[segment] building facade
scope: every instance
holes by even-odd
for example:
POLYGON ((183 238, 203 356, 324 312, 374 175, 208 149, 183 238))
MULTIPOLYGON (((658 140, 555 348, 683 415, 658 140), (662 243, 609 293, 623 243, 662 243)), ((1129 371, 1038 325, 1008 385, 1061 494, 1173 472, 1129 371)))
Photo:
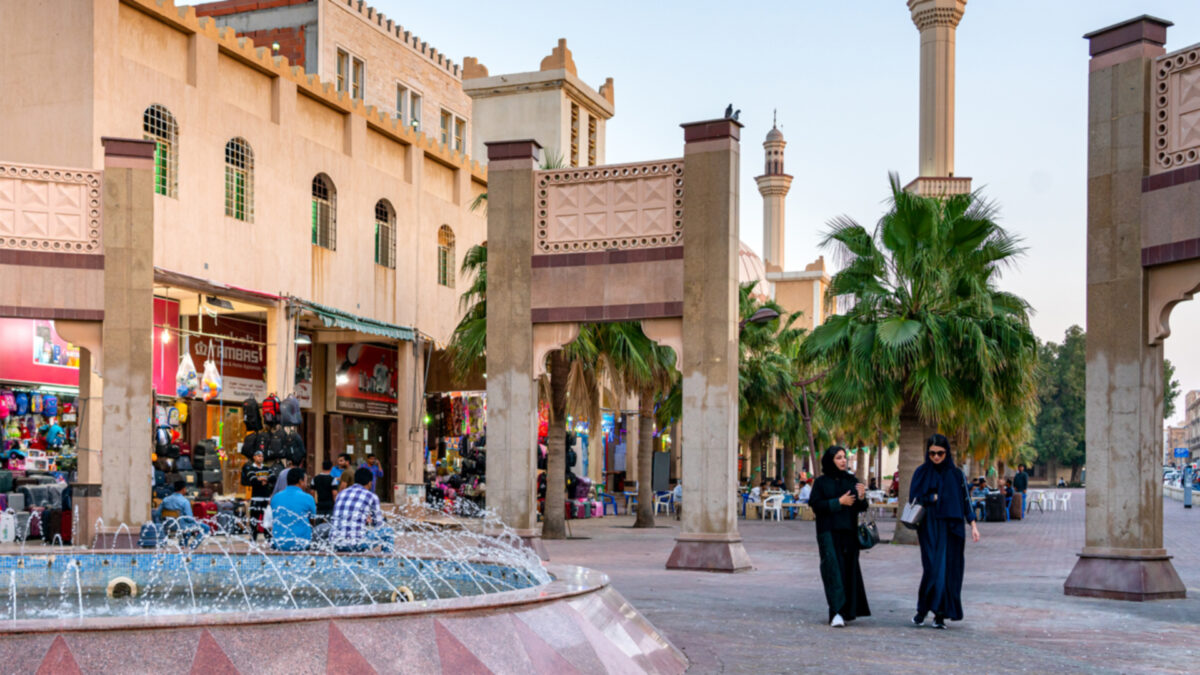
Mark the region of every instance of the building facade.
POLYGON ((1186 460, 1171 459, 1178 464, 1192 461, 1193 458, 1200 457, 1200 391, 1192 390, 1185 394, 1185 421, 1184 425, 1185 433, 1184 440, 1181 445, 1171 447, 1187 447, 1190 455, 1186 460))
MULTIPOLYGON (((1188 460, 1174 457, 1174 448, 1188 448, 1190 451, 1189 434, 1189 428, 1187 425, 1183 426, 1176 426, 1166 425, 1165 430, 1165 439, 1163 451, 1163 465, 1180 465, 1188 460)), ((1192 451, 1192 457, 1197 456, 1192 451)))

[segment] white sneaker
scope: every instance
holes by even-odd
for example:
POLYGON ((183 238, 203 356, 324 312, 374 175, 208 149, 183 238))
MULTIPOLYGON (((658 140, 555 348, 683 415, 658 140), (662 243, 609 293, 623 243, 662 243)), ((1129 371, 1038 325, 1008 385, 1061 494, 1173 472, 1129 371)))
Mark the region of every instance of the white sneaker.
POLYGON ((845 627, 845 622, 843 618, 840 614, 836 614, 830 623, 831 627, 845 627))

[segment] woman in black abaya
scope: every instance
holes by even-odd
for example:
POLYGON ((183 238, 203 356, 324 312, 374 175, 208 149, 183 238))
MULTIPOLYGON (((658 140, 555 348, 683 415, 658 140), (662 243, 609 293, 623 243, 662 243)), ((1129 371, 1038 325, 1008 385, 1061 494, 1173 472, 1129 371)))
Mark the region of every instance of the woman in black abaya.
POLYGON ((944 629, 946 619, 957 621, 963 618, 961 592, 964 570, 965 524, 970 523, 972 540, 978 543, 979 537, 963 474, 954 464, 949 441, 944 435, 934 434, 926 442, 925 462, 914 471, 909 493, 910 499, 925 507, 927 513, 918 528, 923 574, 920 584, 916 614, 912 620, 915 625, 923 625, 928 613, 934 613, 934 628, 944 629))
POLYGON ((859 564, 859 544, 857 536, 857 514, 866 510, 865 487, 853 474, 846 471, 847 460, 845 448, 833 446, 826 450, 821 459, 822 473, 813 484, 808 503, 815 515, 821 575, 829 608, 830 626, 841 627, 859 617, 871 616, 859 564))

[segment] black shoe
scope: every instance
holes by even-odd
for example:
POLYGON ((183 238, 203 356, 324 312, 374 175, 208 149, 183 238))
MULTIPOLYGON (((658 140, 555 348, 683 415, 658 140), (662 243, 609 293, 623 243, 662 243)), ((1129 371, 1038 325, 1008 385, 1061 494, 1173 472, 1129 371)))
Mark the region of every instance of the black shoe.
POLYGON ((913 616, 911 621, 914 626, 923 626, 924 624, 926 615, 923 613, 918 613, 913 616))
POLYGON ((933 628, 938 629, 946 629, 945 621, 943 617, 935 616, 933 624, 933 628))

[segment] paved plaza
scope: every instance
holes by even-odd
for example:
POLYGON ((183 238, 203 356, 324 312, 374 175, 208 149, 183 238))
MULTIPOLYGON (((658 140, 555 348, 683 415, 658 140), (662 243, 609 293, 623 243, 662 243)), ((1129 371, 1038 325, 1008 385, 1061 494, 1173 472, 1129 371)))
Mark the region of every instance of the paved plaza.
MULTIPOLYGON (((967 546, 967 570, 963 594, 966 618, 943 631, 910 626, 921 565, 917 548, 881 545, 861 556, 872 615, 844 629, 828 628, 812 522, 739 522, 755 570, 737 575, 664 570, 679 522, 661 517, 654 530, 632 530, 632 517, 623 516, 571 522, 574 540, 545 542, 553 562, 585 565, 608 573, 615 588, 690 658, 692 673, 889 672, 1089 672, 1197 672, 1200 660, 1200 509, 1184 510, 1179 502, 1165 501, 1164 539, 1190 595, 1187 599, 1139 603, 1068 597, 1061 592, 1084 538, 1083 490, 1074 490, 1070 512, 1034 513, 1024 522, 980 523, 981 543, 967 546)), ((890 540, 893 521, 880 521, 882 536, 890 540)))

